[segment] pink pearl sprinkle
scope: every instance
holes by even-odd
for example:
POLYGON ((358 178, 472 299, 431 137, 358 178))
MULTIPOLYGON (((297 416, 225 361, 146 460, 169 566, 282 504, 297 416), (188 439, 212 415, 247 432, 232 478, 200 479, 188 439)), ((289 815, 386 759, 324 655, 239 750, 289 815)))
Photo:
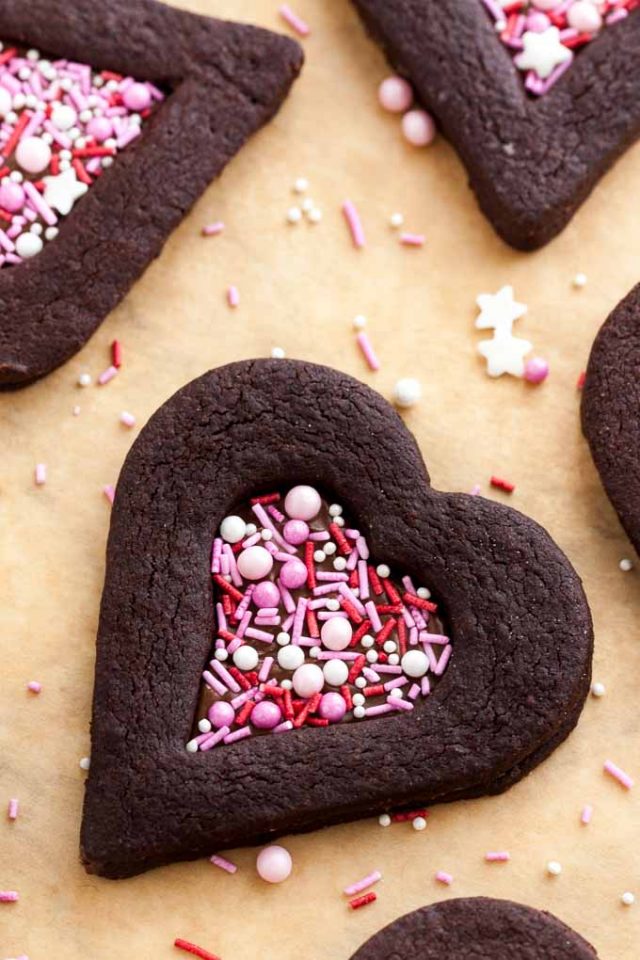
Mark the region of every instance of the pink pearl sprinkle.
POLYGON ((143 111, 149 108, 152 100, 150 92, 145 83, 132 83, 127 88, 122 95, 123 102, 128 109, 134 111, 143 111))
POLYGON ((451 885, 453 881, 453 876, 445 871, 438 871, 435 875, 435 880, 445 885, 451 885))
POLYGON ((524 371, 524 379, 533 384, 538 384, 544 381, 547 377, 549 373, 549 364, 543 357, 533 357, 526 361, 524 371))
POLYGON ((35 484, 39 486, 45 484, 47 479, 47 468, 44 463, 40 463, 36 465, 34 473, 35 484))
POLYGON ((31 692, 35 694, 39 694, 42 689, 42 684, 37 681, 30 681, 27 685, 27 689, 31 692))
POLYGON ((277 845, 273 845, 263 849, 258 855, 256 863, 257 872, 262 879, 270 883, 279 883, 285 880, 290 876, 292 869, 292 861, 291 856, 285 848, 277 845))
POLYGON ((611 760, 606 760, 603 767, 604 771, 620 783, 625 789, 629 790, 634 786, 634 781, 631 776, 626 773, 623 769, 619 767, 611 760))
POLYGON ((405 138, 411 145, 418 147, 430 145, 435 138, 436 133, 436 129, 434 121, 430 114, 423 110, 417 109, 405 113, 402 119, 402 131, 405 138))
POLYGON ((232 285, 227 288, 227 300, 228 304, 231 308, 235 308, 239 305, 240 301, 240 296, 239 291, 237 287, 232 285))
POLYGON ((131 413, 126 411, 122 411, 119 418, 121 423, 126 426, 130 428, 134 427, 136 422, 135 417, 131 413))
POLYGON ((397 76, 391 76, 382 81, 378 89, 378 97, 380 105, 387 111, 397 113, 402 113, 409 109, 413 101, 413 91, 411 86, 404 78, 397 76))

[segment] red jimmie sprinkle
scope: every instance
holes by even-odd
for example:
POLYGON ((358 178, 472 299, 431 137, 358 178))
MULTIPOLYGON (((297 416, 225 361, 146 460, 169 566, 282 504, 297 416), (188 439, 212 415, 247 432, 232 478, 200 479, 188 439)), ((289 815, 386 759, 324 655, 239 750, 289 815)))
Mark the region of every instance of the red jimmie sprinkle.
POLYGON ((278 502, 281 498, 279 493, 274 493, 272 494, 264 495, 259 497, 251 498, 250 503, 253 505, 259 504, 264 506, 278 502))
POLYGON ((348 680, 351 684, 358 677, 366 663, 366 656, 361 655, 354 661, 348 675, 348 680))
POLYGON ((368 574, 370 583, 373 589, 375 595, 379 596, 383 593, 383 589, 379 578, 375 569, 373 566, 368 566, 368 574))
POLYGON ((174 946, 204 960, 220 960, 220 957, 211 953, 196 945, 180 938, 177 938, 174 942, 174 946))
POLYGON ((350 900, 348 905, 353 911, 377 900, 377 896, 375 892, 371 891, 368 893, 350 900))
POLYGON ((371 621, 368 619, 363 620, 353 634, 350 644, 350 646, 357 646, 364 635, 370 630, 371 626, 371 621))
POLYGON ((313 557, 314 551, 314 543, 311 541, 306 541, 304 548, 304 562, 307 569, 307 583, 310 588, 314 590, 317 585, 315 569, 313 557))
POLYGON ((351 552, 351 547, 340 526, 334 522, 333 522, 328 525, 328 529, 337 544, 340 551, 343 555, 348 556, 351 552))
MULTIPOLYGON (((342 597, 340 602, 342 608, 348 615, 351 620, 355 623, 361 625, 363 621, 363 618, 353 605, 346 599, 342 597)), ((353 643, 353 637, 351 642, 353 643)))
POLYGON ((243 726, 249 718, 254 708, 255 704, 254 700, 248 700, 238 712, 234 722, 239 726, 243 726))
POLYGON ((408 605, 413 606, 426 611, 432 613, 437 611, 437 605, 430 601, 408 592, 403 593, 403 599, 408 605))
POLYGON ((394 618, 390 618, 383 626, 376 636, 376 644, 383 645, 396 627, 396 621, 394 618))
POLYGON ((586 378, 586 372, 582 371, 579 375, 576 386, 578 390, 581 390, 584 386, 586 378))
POLYGON ((491 486, 502 490, 508 493, 512 493, 515 489, 515 484, 512 483, 502 478, 495 476, 491 476, 490 481, 491 486))
POLYGON ((113 366, 119 369, 122 365, 122 346, 121 342, 116 339, 112 343, 111 347, 112 355, 112 362, 113 366))
POLYGON ((413 810, 413 811, 395 813, 391 817, 392 822, 406 822, 411 821, 419 817, 427 818, 429 816, 429 812, 424 808, 413 810))
POLYGON ((214 573, 213 579, 217 586, 239 603, 243 598, 243 594, 227 581, 220 575, 214 573))

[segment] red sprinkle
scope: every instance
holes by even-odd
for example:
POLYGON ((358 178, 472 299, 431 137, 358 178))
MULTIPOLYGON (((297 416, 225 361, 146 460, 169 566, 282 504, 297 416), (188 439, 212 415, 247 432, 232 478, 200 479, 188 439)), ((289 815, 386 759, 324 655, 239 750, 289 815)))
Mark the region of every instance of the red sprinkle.
POLYGON ((491 486, 502 490, 508 493, 514 492, 516 485, 502 478, 495 476, 491 476, 490 481, 491 486))
POLYGON ((122 364, 122 346, 120 341, 114 340, 111 346, 112 354, 112 362, 113 366, 119 369, 122 364))
POLYGON ((353 634, 350 644, 350 646, 356 646, 360 641, 364 635, 368 632, 371 627, 371 622, 369 619, 365 619, 360 625, 357 629, 353 634))
POLYGON ((366 664, 366 656, 360 654, 353 663, 348 675, 348 682, 352 684, 359 675, 366 664))
POLYGON ((243 598, 243 594, 219 574, 214 574, 213 577, 214 582, 227 594, 238 602, 240 602, 243 598))
POLYGON ((375 569, 373 566, 368 566, 368 574, 370 583, 373 589, 375 595, 380 596, 383 592, 382 585, 375 569))
POLYGON ((328 525, 328 529, 338 545, 340 552, 347 557, 351 552, 351 547, 341 528, 334 522, 333 522, 328 525))
MULTIPOLYGON (((340 603, 342 608, 348 615, 352 622, 359 624, 362 624, 363 618, 355 607, 345 598, 341 596, 340 603)), ((353 637, 351 642, 353 646, 353 637)))
POLYGON ((349 907, 354 910, 358 909, 377 900, 377 896, 375 892, 371 891, 366 894, 355 898, 349 901, 349 907))
POLYGON ((376 643, 382 646, 389 637, 396 626, 396 620, 390 617, 376 636, 376 643))
POLYGON ((174 942, 174 946, 200 958, 203 960, 220 960, 220 957, 211 953, 196 945, 180 938, 177 938, 174 942))
POLYGON ((352 709, 353 705, 350 687, 346 684, 340 687, 340 691, 346 703, 348 712, 352 709))
POLYGON ((582 371, 579 376, 577 382, 576 386, 578 390, 583 389, 585 383, 586 377, 586 372, 582 371))
POLYGON ((248 720, 254 708, 255 704, 254 700, 248 700, 237 714, 234 722, 241 728, 248 720))
POLYGON ((419 809, 407 812, 396 813, 391 816, 392 822, 406 822, 411 821, 419 817, 425 818, 429 816, 429 812, 424 808, 419 809))
POLYGON ((314 561, 313 559, 314 549, 314 543, 309 540, 305 544, 305 557, 304 561, 307 569, 307 582, 310 589, 314 589, 317 585, 314 561))
POLYGON ((278 502, 281 498, 280 493, 274 493, 257 497, 251 498, 250 503, 253 505, 260 504, 264 506, 278 502))
POLYGON ((437 604, 417 596, 406 591, 403 595, 404 602, 409 605, 426 611, 432 613, 437 611, 437 604))

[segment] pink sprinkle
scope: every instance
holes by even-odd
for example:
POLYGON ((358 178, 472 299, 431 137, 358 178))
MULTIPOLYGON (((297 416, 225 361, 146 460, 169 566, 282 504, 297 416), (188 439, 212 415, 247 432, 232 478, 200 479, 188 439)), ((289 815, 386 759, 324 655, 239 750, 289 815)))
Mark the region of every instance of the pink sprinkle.
POLYGON ((508 862, 510 859, 510 853, 507 851, 490 851, 485 854, 485 860, 488 862, 508 862))
POLYGON ((229 734, 230 730, 229 726, 223 726, 214 733, 204 735, 204 739, 200 740, 199 737, 199 748, 201 752, 206 752, 212 748, 229 734))
POLYGON ((5 891, 0 890, 0 903, 18 902, 19 896, 18 892, 9 890, 5 891))
POLYGON ((604 771, 619 782, 625 789, 629 790, 633 787, 634 783, 633 779, 623 770, 610 760, 606 760, 604 764, 604 771))
POLYGON ((130 428, 134 427, 136 422, 135 417, 131 413, 126 411, 122 411, 119 418, 121 423, 126 426, 130 428))
POLYGON ((294 12, 288 4, 282 4, 278 11, 282 19, 300 36, 305 37, 310 34, 310 28, 307 23, 294 12))
POLYGON ((593 814, 593 807, 587 803, 582 809, 580 821, 583 825, 587 825, 591 822, 593 814))
POLYGON ((402 245, 416 247, 421 247, 425 244, 425 239, 424 235, 404 232, 399 235, 399 241, 402 245))
POLYGON ((39 694, 42 689, 42 684, 37 681, 30 681, 27 685, 27 689, 31 692, 35 694, 39 694))
POLYGON ((47 479, 47 468, 44 463, 40 463, 36 465, 34 474, 35 484, 39 486, 45 484, 47 479))
POLYGON ((108 485, 103 486, 103 493, 105 497, 106 497, 110 504, 113 504, 115 496, 115 486, 111 484, 106 484, 108 485))
POLYGON ((366 244, 366 240, 364 232, 358 212, 355 206, 351 200, 345 200, 342 206, 342 211, 350 231, 353 243, 356 248, 363 248, 366 244))
POLYGON ((220 234, 225 229, 225 225, 222 221, 218 221, 205 225, 202 229, 202 236, 215 236, 220 234))
POLYGON ((293 729, 293 722, 288 720, 281 723, 272 729, 272 733, 279 733, 288 731, 293 729))
POLYGON ((362 331, 357 334, 356 340, 371 370, 376 371, 380 369, 380 363, 369 338, 367 333, 362 331))
POLYGON ((237 871, 238 867, 234 863, 219 855, 214 854, 214 855, 210 857, 210 862, 228 873, 233 874, 237 871))
POLYGON ((227 298, 228 304, 231 308, 235 308, 239 306, 240 300, 240 296, 237 286, 232 285, 227 288, 227 298))
POLYGON ((102 372, 98 378, 98 385, 105 385, 109 383, 117 374, 119 369, 112 365, 102 372))
POLYGON ((476 484, 475 484, 470 491, 470 495, 472 496, 476 496, 480 494, 481 493, 481 489, 480 485, 476 484))
POLYGON ((8 820, 14 821, 17 819, 19 810, 19 800, 16 798, 10 798, 8 805, 8 820))
POLYGON ((453 876, 446 872, 442 871, 438 871, 435 875, 435 880, 445 885, 451 885, 453 881, 453 876))
POLYGON ((381 871, 375 870, 360 880, 344 888, 344 895, 351 896, 361 892, 368 887, 378 882, 382 879, 381 871))
POLYGON ((252 732, 251 728, 247 726, 228 734, 224 739, 224 744, 229 744, 243 739, 247 737, 251 736, 252 732))

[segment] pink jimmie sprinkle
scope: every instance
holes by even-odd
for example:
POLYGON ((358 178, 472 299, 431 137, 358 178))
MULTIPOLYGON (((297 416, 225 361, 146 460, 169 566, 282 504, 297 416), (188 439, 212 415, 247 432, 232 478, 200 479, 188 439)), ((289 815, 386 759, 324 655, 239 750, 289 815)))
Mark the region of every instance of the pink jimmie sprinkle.
POLYGON ((344 888, 345 895, 350 896, 357 894, 376 883, 382 879, 382 875, 380 871, 376 870, 371 873, 360 880, 355 882, 344 888))
POLYGON ((19 800, 16 798, 10 798, 8 805, 8 818, 10 821, 14 821, 18 818, 19 808, 19 800))
POLYGON ((228 873, 233 874, 237 872, 238 866, 220 855, 215 854, 210 857, 210 862, 228 873))
POLYGON ((411 233, 401 233, 399 237, 399 241, 402 245, 414 247, 421 247, 425 244, 425 239, 424 235, 411 233))
POLYGON ((35 484, 39 486, 45 484, 47 479, 47 468, 44 463, 40 463, 35 466, 34 476, 35 484))
POLYGON ((593 816, 593 807, 588 804, 582 808, 580 820, 581 824, 586 825, 590 824, 593 816))
POLYGON ((630 790, 634 784, 632 777, 610 760, 606 760, 603 767, 605 772, 620 783, 625 789, 630 790))
POLYGON ((366 332, 362 331, 357 334, 356 339, 361 351, 365 358, 371 370, 376 371, 380 369, 380 362, 374 350, 370 340, 366 332))
POLYGON ((453 877, 451 874, 444 871, 438 871, 435 875, 435 880, 442 884, 447 885, 451 885, 453 882, 453 877))
POLYGON ((5 903, 16 902, 19 900, 19 896, 18 892, 8 890, 4 891, 0 890, 0 903, 5 903))
POLYGON ((108 485, 103 486, 103 493, 105 497, 106 497, 110 504, 113 504, 115 496, 115 486, 111 484, 106 484, 108 485))
POLYGON ((35 694, 39 694, 42 689, 42 684, 37 681, 30 681, 27 685, 27 689, 31 692, 35 694))
POLYGON ((202 236, 216 236, 223 232, 225 228, 225 223, 221 221, 217 221, 206 225, 202 228, 202 236))
POLYGON ((119 418, 121 423, 126 426, 130 428, 134 427, 136 422, 134 415, 127 411, 122 411, 119 418))
POLYGON ((310 34, 310 28, 308 24, 294 12, 288 4, 282 4, 279 8, 278 12, 282 19, 300 36, 305 37, 310 34))
POLYGON ((106 385, 116 376, 118 372, 118 367, 112 365, 102 372, 98 378, 98 385, 106 385))
POLYGON ((228 305, 232 308, 237 308, 240 302, 240 296, 237 286, 232 285, 227 288, 227 299, 228 305))
POLYGON ((345 200, 342 206, 342 211, 350 231, 353 243, 356 248, 363 248, 366 244, 366 239, 360 218, 357 210, 354 204, 351 200, 345 200))
POLYGON ((507 851, 490 851, 485 854, 485 861, 490 862, 508 862, 510 859, 510 853, 507 851))

